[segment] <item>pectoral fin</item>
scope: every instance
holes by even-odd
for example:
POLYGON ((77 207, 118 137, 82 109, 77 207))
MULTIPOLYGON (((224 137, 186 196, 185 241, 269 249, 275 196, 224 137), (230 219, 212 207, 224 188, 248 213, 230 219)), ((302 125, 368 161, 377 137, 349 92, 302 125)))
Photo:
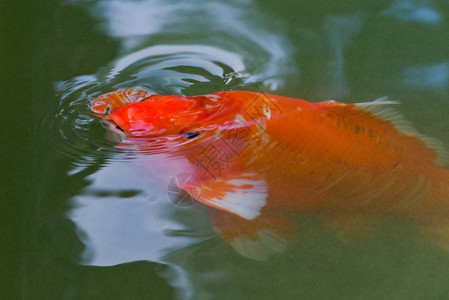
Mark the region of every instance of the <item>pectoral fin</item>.
MULTIPOLYGON (((215 179, 211 179, 205 182, 199 182, 200 185, 193 196, 199 201, 209 206, 217 208, 231 213, 246 219, 253 219, 260 215, 261 209, 265 206, 267 197, 267 184, 265 180, 258 175, 250 174, 241 174, 237 176, 229 176, 215 179)), ((188 187, 185 188, 181 185, 189 194, 192 189, 188 187)))
POLYGON ((248 220, 226 212, 218 210, 213 210, 211 214, 212 221, 215 231, 241 255, 257 261, 262 261, 266 260, 274 254, 282 252, 286 249, 287 245, 294 235, 295 229, 294 223, 287 219, 275 216, 268 216, 262 215, 252 220, 248 220))

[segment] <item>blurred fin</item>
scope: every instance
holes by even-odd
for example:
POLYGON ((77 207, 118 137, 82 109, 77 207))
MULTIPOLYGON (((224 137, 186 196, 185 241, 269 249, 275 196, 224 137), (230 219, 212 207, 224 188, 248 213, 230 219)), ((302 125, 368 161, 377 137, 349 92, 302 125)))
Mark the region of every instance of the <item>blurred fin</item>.
POLYGON ((273 255, 282 252, 286 249, 287 245, 292 239, 295 232, 295 226, 293 222, 285 218, 274 216, 266 216, 262 215, 253 220, 247 220, 220 210, 213 210, 211 214, 212 221, 215 231, 220 234, 225 241, 229 244, 241 255, 257 261, 265 261, 273 255))
POLYGON ((420 228, 421 232, 425 238, 429 240, 438 246, 446 251, 449 251, 449 223, 444 224, 444 223, 437 225, 433 225, 421 226, 420 228))
POLYGON ((339 239, 344 242, 348 242, 353 241, 358 239, 367 232, 373 229, 377 226, 383 221, 384 217, 380 216, 373 216, 361 214, 341 215, 328 216, 326 219, 326 225, 334 229, 339 239))

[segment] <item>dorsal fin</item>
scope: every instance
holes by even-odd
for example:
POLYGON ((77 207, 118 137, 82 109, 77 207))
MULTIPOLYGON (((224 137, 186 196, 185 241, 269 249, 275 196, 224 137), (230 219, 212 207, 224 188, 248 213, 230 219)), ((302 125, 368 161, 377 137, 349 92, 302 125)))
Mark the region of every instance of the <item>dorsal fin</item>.
POLYGON ((370 112, 381 119, 390 121, 399 131, 407 135, 417 137, 424 141, 427 147, 435 150, 438 156, 437 163, 445 167, 449 167, 449 153, 438 139, 426 136, 418 132, 409 121, 406 120, 401 114, 391 107, 391 105, 397 105, 401 103, 397 101, 391 101, 386 96, 375 100, 371 102, 355 103, 356 107, 370 112))

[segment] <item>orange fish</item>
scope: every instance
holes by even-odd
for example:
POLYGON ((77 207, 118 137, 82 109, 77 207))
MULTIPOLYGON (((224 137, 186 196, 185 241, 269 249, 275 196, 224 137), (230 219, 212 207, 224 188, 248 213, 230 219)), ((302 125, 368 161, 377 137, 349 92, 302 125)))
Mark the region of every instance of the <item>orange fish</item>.
POLYGON ((237 252, 252 259, 263 260, 285 249, 295 231, 293 223, 287 218, 293 214, 310 214, 324 216, 326 224, 334 228, 342 238, 355 238, 387 217, 394 216, 406 218, 417 224, 427 237, 445 246, 449 240, 449 172, 445 167, 448 155, 438 141, 421 135, 391 107, 395 102, 384 99, 356 104, 345 104, 333 101, 313 103, 297 99, 262 93, 243 91, 229 91, 197 96, 168 96, 153 94, 141 88, 129 88, 102 95, 91 102, 91 110, 114 125, 117 132, 148 155, 166 153, 166 160, 159 163, 173 174, 188 174, 197 179, 197 184, 179 181, 179 187, 202 203, 214 208, 211 214, 214 228, 237 252), (185 163, 180 170, 170 164, 176 157, 185 163))

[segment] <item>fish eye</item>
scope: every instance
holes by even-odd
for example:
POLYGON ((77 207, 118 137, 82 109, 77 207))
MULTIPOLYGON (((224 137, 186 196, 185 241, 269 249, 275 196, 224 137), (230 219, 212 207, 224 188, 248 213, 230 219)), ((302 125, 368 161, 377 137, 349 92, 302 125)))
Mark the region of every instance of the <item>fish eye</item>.
POLYGON ((184 132, 183 135, 185 138, 191 139, 196 137, 200 135, 200 133, 198 131, 194 130, 189 130, 191 131, 184 132))

